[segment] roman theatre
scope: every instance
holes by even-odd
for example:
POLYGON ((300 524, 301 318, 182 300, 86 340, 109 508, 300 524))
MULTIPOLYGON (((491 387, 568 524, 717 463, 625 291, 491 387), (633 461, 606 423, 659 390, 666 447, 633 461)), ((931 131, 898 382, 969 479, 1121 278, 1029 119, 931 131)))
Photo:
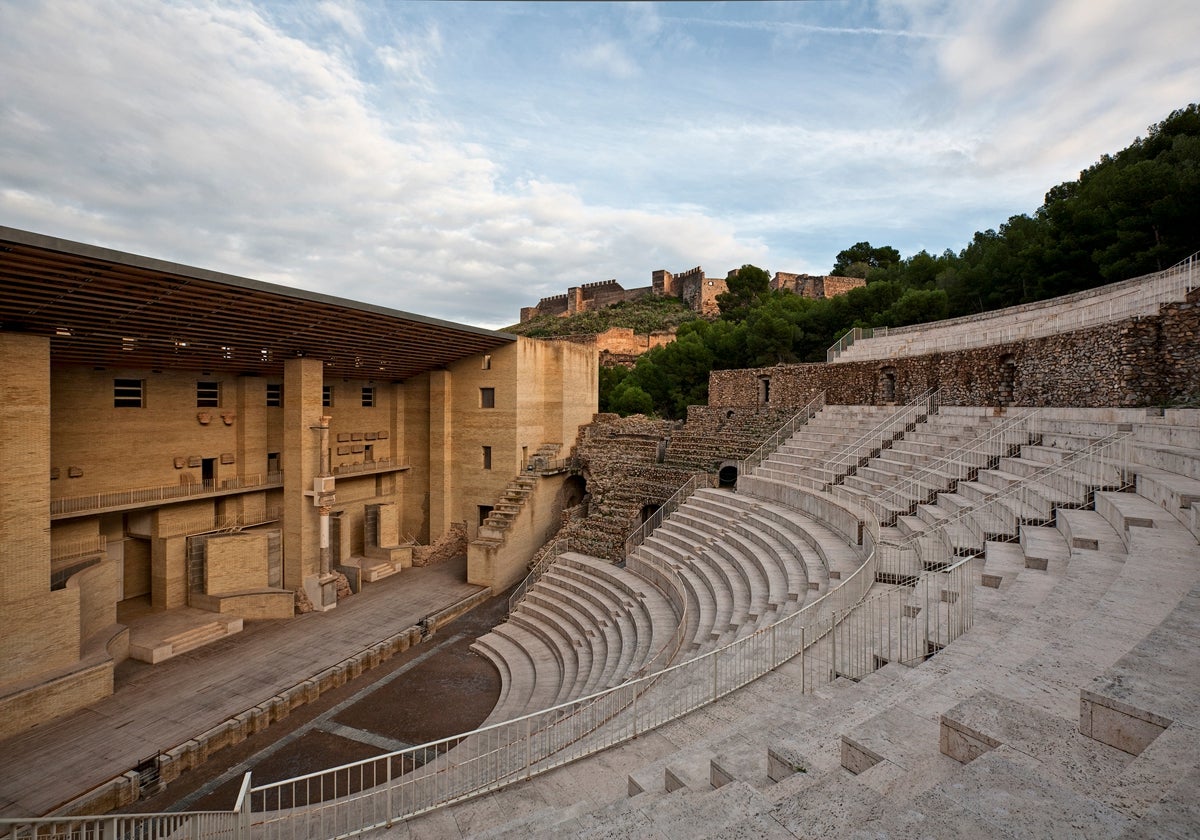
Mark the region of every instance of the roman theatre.
POLYGON ((468 601, 509 592, 508 618, 473 642, 500 677, 500 697, 484 725, 455 737, 276 782, 248 777, 226 811, 103 816, 100 811, 133 802, 149 778, 168 781, 412 643, 422 635, 363 637, 360 652, 337 662, 316 661, 302 686, 196 722, 195 731, 144 766, 96 774, 73 804, 16 807, 14 771, 0 776, 6 801, 0 832, 13 838, 148 835, 226 838, 517 837, 1194 837, 1200 827, 1200 408, 1200 269, 1194 257, 1168 270, 1054 300, 874 334, 854 331, 830 350, 828 362, 712 373, 709 404, 690 409, 687 423, 597 414, 595 351, 563 342, 539 342, 2 228, 0 570, 4 661, 0 750, 33 776, 48 773, 20 751, 103 703, 122 657, 167 655, 190 635, 133 643, 140 623, 168 614, 195 615, 200 628, 345 608, 371 586, 403 585, 414 553, 456 530, 466 542, 468 601))

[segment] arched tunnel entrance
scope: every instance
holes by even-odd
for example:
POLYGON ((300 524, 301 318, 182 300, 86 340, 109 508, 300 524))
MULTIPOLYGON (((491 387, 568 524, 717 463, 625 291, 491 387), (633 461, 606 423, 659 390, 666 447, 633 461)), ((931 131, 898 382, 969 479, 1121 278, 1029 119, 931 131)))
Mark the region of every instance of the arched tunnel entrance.
POLYGON ((719 467, 718 474, 718 482, 720 487, 725 488, 731 488, 736 486, 738 475, 738 462, 726 462, 719 467))

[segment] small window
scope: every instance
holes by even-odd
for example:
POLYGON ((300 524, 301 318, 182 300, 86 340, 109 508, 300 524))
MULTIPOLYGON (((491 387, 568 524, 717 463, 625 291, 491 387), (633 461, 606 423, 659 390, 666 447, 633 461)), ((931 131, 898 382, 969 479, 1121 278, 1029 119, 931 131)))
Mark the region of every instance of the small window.
POLYGON ((281 407, 283 399, 282 395, 283 387, 281 383, 268 383, 266 386, 266 407, 281 407))
POLYGON ((489 446, 482 446, 482 466, 484 470, 492 470, 492 448, 489 446))
POLYGON ((139 379, 114 379, 114 407, 128 407, 139 408, 143 407, 143 401, 144 381, 139 379))
POLYGON ((481 400, 480 404, 482 408, 489 409, 495 407, 495 389, 490 387, 480 388, 480 394, 481 400))
POLYGON ((333 406, 333 385, 324 385, 322 391, 322 407, 329 407, 333 406))
POLYGON ((372 386, 363 386, 361 390, 361 403, 362 407, 375 407, 375 388, 372 386))
POLYGON ((197 407, 220 407, 220 383, 211 381, 198 381, 196 385, 196 403, 197 407))
POLYGON ((489 354, 484 354, 482 360, 482 370, 490 370, 491 366, 492 356, 489 354))

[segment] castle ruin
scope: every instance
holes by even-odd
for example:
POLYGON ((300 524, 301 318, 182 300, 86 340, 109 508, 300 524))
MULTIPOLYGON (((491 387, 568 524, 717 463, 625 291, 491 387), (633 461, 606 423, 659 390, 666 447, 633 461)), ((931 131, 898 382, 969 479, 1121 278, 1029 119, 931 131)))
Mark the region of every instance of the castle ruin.
MULTIPOLYGON (((567 293, 542 298, 536 306, 521 308, 520 322, 524 323, 540 315, 553 315, 562 317, 605 308, 620 302, 638 300, 648 295, 679 298, 692 310, 705 317, 714 317, 719 314, 717 296, 728 290, 727 281, 738 269, 731 270, 725 278, 707 277, 702 267, 698 266, 676 274, 662 269, 652 271, 652 285, 625 290, 615 279, 569 287, 567 293)), ((823 276, 777 272, 770 284, 770 288, 789 291, 811 299, 819 299, 836 296, 865 285, 865 280, 851 277, 823 276)))

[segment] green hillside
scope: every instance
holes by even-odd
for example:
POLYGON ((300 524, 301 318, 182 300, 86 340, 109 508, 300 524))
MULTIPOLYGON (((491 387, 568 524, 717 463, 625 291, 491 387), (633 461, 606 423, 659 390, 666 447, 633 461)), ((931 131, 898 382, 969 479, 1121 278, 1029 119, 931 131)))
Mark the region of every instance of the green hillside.
POLYGON ((700 317, 678 299, 647 295, 639 300, 622 302, 600 310, 584 312, 565 317, 550 315, 540 315, 524 323, 505 328, 506 332, 533 338, 549 338, 568 335, 597 334, 613 327, 631 328, 639 334, 673 329, 683 323, 696 320, 700 317))

